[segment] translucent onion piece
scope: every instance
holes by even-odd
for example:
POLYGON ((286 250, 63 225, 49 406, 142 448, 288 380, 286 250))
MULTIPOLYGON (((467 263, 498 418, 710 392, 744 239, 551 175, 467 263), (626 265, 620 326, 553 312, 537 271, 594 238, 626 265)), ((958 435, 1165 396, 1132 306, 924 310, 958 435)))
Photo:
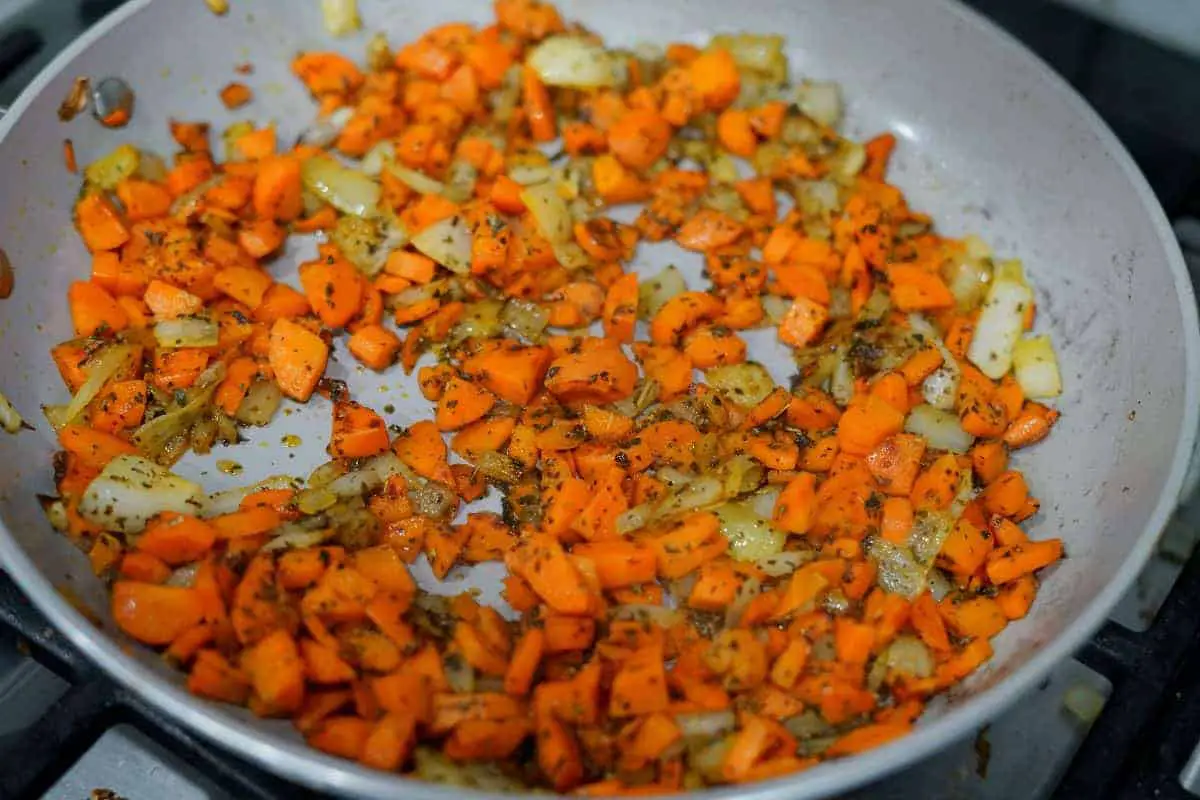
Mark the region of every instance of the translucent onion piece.
POLYGON ((318 155, 305 160, 302 169, 302 179, 305 187, 342 212, 362 217, 374 216, 377 212, 381 194, 380 186, 363 173, 349 168, 329 156, 318 155))
POLYGON ((279 528, 279 532, 259 550, 263 552, 271 552, 290 549, 305 549, 318 546, 328 540, 332 534, 331 530, 323 527, 317 528, 306 528, 295 523, 290 523, 279 528))
POLYGON ((260 426, 266 425, 271 421, 282 402, 283 396, 277 384, 272 380, 258 380, 251 385, 233 417, 237 420, 245 424, 260 426))
POLYGON ((769 555, 755 560, 755 565, 765 574, 772 577, 785 577, 791 574, 802 565, 815 559, 816 553, 812 551, 785 551, 769 555))
POLYGON ((729 541, 731 556, 737 561, 759 562, 781 553, 786 539, 786 534, 776 528, 765 518, 756 513, 750 503, 727 503, 714 510, 721 522, 721 532, 729 541))
POLYGON ((156 323, 153 331, 158 347, 167 349, 216 347, 219 342, 219 327, 217 323, 209 319, 201 317, 179 317, 181 318, 163 320, 156 323))
POLYGON ((1016 380, 1026 396, 1035 399, 1047 399, 1061 395, 1063 387, 1058 361, 1051 339, 1048 335, 1040 335, 1019 340, 1013 350, 1013 367, 1016 380))
POLYGON ((932 448, 965 454, 975 439, 962 428, 960 420, 954 413, 923 404, 915 407, 910 411, 905 423, 905 432, 917 434, 924 437, 932 448))
POLYGON ((654 277, 639 284, 639 294, 638 313, 641 318, 648 319, 656 315, 666 302, 677 295, 687 290, 686 282, 681 272, 673 265, 669 265, 654 277))
POLYGON ((362 25, 357 6, 357 0, 321 0, 321 8, 325 30, 333 36, 342 36, 350 34, 360 29, 362 25))
POLYGON ((69 404, 60 411, 51 412, 47 409, 47 416, 56 429, 75 421, 88 405, 99 393, 105 384, 130 363, 135 351, 131 345, 111 345, 93 356, 86 368, 87 378, 69 404))
POLYGON ((738 364, 713 367, 705 372, 705 382, 727 399, 745 407, 753 407, 763 400, 775 387, 775 383, 769 372, 760 364, 750 361, 738 364))
POLYGON ((202 495, 201 487, 140 456, 122 454, 113 459, 89 485, 80 501, 79 512, 84 518, 109 530, 131 533, 140 532, 154 515, 167 511, 191 514, 196 512, 202 495))
POLYGON ((530 51, 526 59, 526 64, 533 69, 547 86, 584 88, 609 87, 619 85, 619 76, 614 57, 601 46, 576 36, 558 35, 545 39, 530 51))
POLYGON ((674 718, 684 738, 694 738, 701 739, 707 742, 732 732, 736 726, 736 718, 733 711, 711 711, 703 712, 677 714, 674 718))
POLYGON ((398 179, 419 194, 442 194, 445 190, 445 184, 431 178, 418 171, 407 167, 401 164, 392 162, 386 165, 387 169, 398 179))
POLYGON ((206 518, 231 513, 238 510, 242 501, 246 496, 262 490, 287 489, 295 489, 299 488, 299 482, 296 478, 285 475, 279 475, 266 478, 250 486, 240 487, 209 494, 198 501, 198 515, 206 518))
POLYGON ((439 221, 425 228, 412 239, 413 246, 420 252, 459 275, 470 274, 472 235, 465 220, 455 215, 439 221))
POLYGON ((1012 365, 1014 350, 1023 330, 1025 313, 1033 302, 1032 290, 1023 282, 998 273, 983 304, 967 354, 968 359, 992 380, 998 380, 1006 374, 1012 365))
POLYGON ((796 89, 796 101, 803 113, 814 120, 828 126, 836 126, 842 115, 842 103, 840 90, 837 84, 829 82, 806 82, 796 89))
POLYGON ((500 317, 503 324, 526 340, 533 341, 538 341, 548 325, 549 311, 538 304, 520 299, 510 299, 505 305, 500 317))
POLYGON ((142 425, 132 436, 132 441, 143 454, 155 460, 172 461, 172 451, 167 448, 175 438, 186 435, 192 427, 209 408, 212 396, 216 387, 216 383, 197 393, 185 406, 162 415, 142 425))
POLYGON ((132 176, 137 172, 140 161, 140 152, 131 144, 122 144, 108 154, 87 166, 84 170, 84 178, 87 184, 93 188, 108 191, 114 190, 121 181, 132 176))
POLYGON ((0 393, 0 426, 6 433, 15 434, 20 431, 24 423, 23 419, 11 402, 3 393, 0 393))
POLYGON ((873 539, 867 553, 876 562, 878 583, 885 591, 909 598, 915 597, 925 589, 927 568, 917 561, 912 552, 908 548, 880 539, 873 539))

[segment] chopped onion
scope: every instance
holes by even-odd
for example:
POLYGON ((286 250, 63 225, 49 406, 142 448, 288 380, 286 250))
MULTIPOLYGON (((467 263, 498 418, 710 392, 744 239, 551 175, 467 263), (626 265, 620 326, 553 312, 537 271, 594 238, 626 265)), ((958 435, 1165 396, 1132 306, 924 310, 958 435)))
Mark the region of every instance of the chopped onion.
POLYGON ((38 495, 38 500, 49 523, 57 532, 65 532, 69 529, 70 521, 66 506, 62 499, 38 495))
POLYGON ((756 494, 748 500, 754 512, 760 516, 768 519, 772 517, 781 489, 777 484, 773 486, 769 486, 756 494))
POLYGON ((402 475, 407 478, 411 473, 399 458, 389 451, 366 460, 357 470, 343 474, 323 487, 340 499, 359 497, 368 492, 380 488, 392 475, 402 475))
POLYGON ((1019 262, 1010 262, 998 271, 981 310, 967 354, 968 359, 990 378, 997 380, 1003 377, 1012 366, 1013 352, 1023 330, 1025 313, 1033 302, 1033 294, 1020 272, 1019 262))
POLYGON ((788 73, 787 63, 783 50, 784 41, 782 36, 777 34, 756 35, 752 34, 737 34, 735 35, 716 35, 711 42, 711 47, 727 50, 741 69, 750 71, 777 84, 786 81, 788 73))
POLYGON ((915 514, 912 528, 909 535, 909 545, 912 555, 919 564, 931 565, 954 526, 955 516, 945 511, 922 510, 915 514))
POLYGON ((1021 339, 1016 343, 1013 353, 1013 367, 1016 380, 1027 397, 1041 399, 1057 397, 1062 394, 1062 382, 1057 357, 1050 336, 1042 335, 1021 339))
POLYGON ((416 514, 434 519, 440 519, 450 516, 457 509, 457 498, 453 490, 444 484, 432 481, 420 482, 410 479, 411 486, 409 496, 416 514))
POLYGON ((395 157, 395 146, 389 139, 379 142, 369 149, 360 162, 359 169, 365 174, 373 178, 379 176, 384 168, 392 165, 395 157))
POLYGON ((834 175, 846 183, 852 183, 866 164, 866 149, 862 144, 844 139, 839 145, 837 150, 833 157, 828 160, 834 175))
POLYGON ((135 348, 129 345, 113 344, 93 355, 85 369, 86 380, 66 407, 49 407, 45 410, 47 418, 56 429, 75 421, 88 405, 99 393, 104 385, 131 362, 135 354, 135 348))
POLYGON ((249 495, 262 490, 287 489, 296 489, 300 485, 296 478, 285 475, 278 475, 269 477, 252 485, 244 487, 239 487, 210 494, 199 500, 198 515, 205 518, 231 513, 238 510, 243 499, 249 495))
POLYGON ((743 502, 723 504, 714 510, 721 522, 721 533, 729 540, 730 554, 735 560, 747 562, 759 562, 781 554, 786 538, 786 534, 773 526, 768 520, 755 512, 751 504, 743 502))
POLYGON ((140 155, 139 163, 135 174, 138 178, 155 182, 162 182, 166 180, 168 171, 165 162, 162 157, 154 153, 142 151, 140 155))
POLYGON ((341 130, 354 114, 354 108, 350 106, 342 106, 324 118, 319 119, 301 133, 300 137, 301 143, 321 148, 325 148, 333 144, 339 135, 341 130))
POLYGON ((368 41, 366 47, 366 63, 373 72, 383 72, 392 67, 394 56, 389 45, 387 37, 383 32, 377 30, 368 41))
POLYGON ((543 40, 527 55, 526 64, 533 69, 547 86, 582 88, 610 87, 618 85, 619 79, 615 58, 600 45, 576 36, 558 35, 543 40))
POLYGON ((705 381, 726 399, 745 407, 753 407, 767 397, 775 387, 775 383, 770 374, 762 365, 751 361, 738 364, 718 366, 705 371, 705 381))
POLYGON ((245 424, 257 426, 265 426, 271 421, 282 402, 283 397, 282 392, 274 380, 256 380, 250 387, 234 415, 236 420, 245 424))
POLYGON ((791 574, 802 565, 815 559, 816 555, 815 551, 784 551, 757 559, 753 562, 763 573, 771 577, 785 577, 791 574))
POLYGON ((519 480, 522 474, 521 463, 509 456, 495 451, 488 451, 480 454, 477 465, 478 472, 488 479, 507 484, 512 484, 519 480))
POLYGON ((385 165, 390 173, 418 194, 428 194, 441 195, 445 190, 445 184, 431 178, 416 170, 411 169, 399 163, 392 162, 385 165))
POLYGON ((413 775, 419 779, 430 783, 465 787, 491 793, 510 793, 515 795, 528 793, 528 787, 501 770, 496 762, 453 761, 436 748, 421 746, 414 749, 413 757, 413 775))
POLYGON ((921 344, 931 344, 938 349, 943 358, 943 364, 922 383, 922 392, 927 404, 943 410, 952 410, 955 405, 958 387, 961 380, 961 370, 957 358, 951 353, 938 333, 925 317, 917 312, 908 315, 909 325, 914 334, 919 334, 921 344))
POLYGON ((572 222, 567 203, 559 190, 557 180, 526 187, 520 193, 520 198, 533 217, 542 236, 552 243, 562 243, 572 241, 572 222))
POLYGON ((944 364, 926 378, 923 382, 921 388, 923 398, 928 405, 940 410, 948 412, 955 408, 957 392, 960 380, 960 374, 957 364, 952 365, 944 364))
POLYGON ((302 492, 296 499, 296 507, 302 514, 309 515, 319 514, 333 507, 338 501, 338 496, 325 487, 315 487, 302 492))
POLYGON ((382 270, 388 251, 382 250, 384 236, 376 220, 350 215, 339 216, 329 235, 329 239, 356 268, 368 277, 372 277, 382 270))
POLYGON ((212 396, 216 388, 215 383, 196 393, 185 406, 168 412, 144 424, 136 430, 132 437, 132 441, 142 453, 156 460, 174 461, 174 449, 169 447, 175 439, 187 435, 192 427, 209 408, 212 396))
MULTIPOLYGON (((543 183, 553 178, 554 171, 548 162, 542 161, 533 162, 526 161, 509 164, 507 171, 508 177, 516 183, 525 186, 543 183)), ((535 155, 544 158, 541 153, 535 155)))
POLYGON ((158 346, 165 349, 216 347, 219 342, 219 325, 208 318, 192 316, 163 320, 156 323, 153 331, 158 346))
POLYGON ((881 538, 875 538, 870 541, 868 556, 876 562, 878 583, 885 591, 910 598, 917 596, 925 589, 928 568, 919 563, 909 548, 895 544, 881 538))
POLYGON ((302 169, 302 179, 305 187, 342 212, 362 217, 374 216, 377 212, 381 194, 380 186, 363 173, 349 168, 329 156, 317 155, 305 160, 302 169))
POLYGON ((452 202, 459 204, 465 203, 473 197, 475 187, 478 177, 478 169, 470 163, 464 160, 454 160, 447 168, 445 186, 442 194, 452 202))
POLYGON ((591 261, 584 250, 575 241, 567 241, 563 242, 551 242, 551 248, 559 264, 568 270, 578 270, 590 265, 591 261))
POLYGON ((121 181, 132 176, 137 172, 140 161, 140 152, 131 144, 122 144, 111 152, 84 168, 85 183, 92 188, 107 191, 113 191, 121 181))
POLYGON ((724 765, 729 753, 733 746, 735 740, 731 735, 717 740, 705 743, 703 747, 693 752, 690 757, 689 762, 690 767, 704 780, 713 785, 719 785, 727 780, 724 770, 724 765))
POLYGON ((784 318, 790 309, 792 304, 792 299, 783 296, 767 294, 762 296, 762 302, 765 321, 772 325, 778 325, 784 318))
POLYGON ((362 24, 358 13, 357 0, 321 0, 321 7, 325 31, 334 36, 342 36, 350 34, 360 29, 362 24))
POLYGON ((3 393, 0 393, 0 427, 6 432, 10 434, 15 434, 20 431, 24 423, 23 419, 11 402, 3 393))
POLYGON ((523 338, 530 341, 538 341, 548 325, 549 311, 537 303, 513 298, 506 303, 501 314, 501 320, 503 324, 523 338))
POLYGON ((800 714, 786 719, 783 723, 786 729, 799 740, 808 740, 816 737, 827 736, 835 730, 817 711, 810 709, 800 714))
POLYGON ((451 332, 449 340, 453 346, 465 341, 477 339, 489 339, 500 335, 502 327, 501 312, 504 301, 487 298, 467 306, 463 316, 451 332))
POLYGON ((964 430, 958 417, 952 412, 936 408, 931 405, 922 404, 911 409, 905 423, 905 431, 924 437, 931 448, 965 454, 975 439, 964 430))
POLYGON ((639 284, 639 294, 638 313, 641 318, 648 319, 656 315, 667 301, 687 290, 686 282, 681 272, 673 265, 669 265, 651 279, 639 284))
POLYGON ((674 718, 683 737, 701 739, 707 742, 732 732, 736 726, 736 717, 732 710, 676 714, 674 718))
POLYGON ((765 474, 761 464, 754 459, 744 454, 732 457, 723 462, 719 471, 723 478, 725 497, 733 497, 757 490, 760 486, 765 474))
POLYGON ((796 199, 800 203, 801 209, 810 214, 822 214, 837 209, 839 202, 838 185, 830 180, 821 180, 819 181, 806 181, 799 183, 796 192, 796 199))
POLYGON ((306 528, 296 523, 288 523, 280 528, 280 532, 260 548, 260 552, 273 552, 278 550, 297 549, 305 549, 318 546, 331 537, 332 531, 327 527, 314 528, 306 528))
POLYGON ((926 645, 917 637, 909 635, 901 635, 896 637, 880 656, 878 660, 883 662, 888 669, 903 676, 913 678, 929 678, 933 673, 935 662, 933 656, 926 645))
POLYGON ((439 221, 425 228, 412 239, 412 245, 420 252, 459 275, 469 274, 471 262, 472 236, 466 221, 457 214, 439 221))
POLYGON ((624 535, 640 530, 648 525, 652 517, 652 507, 648 504, 641 504, 628 509, 617 517, 615 524, 616 530, 619 534, 624 535))
POLYGON ((853 367, 844 347, 838 349, 829 381, 830 394, 838 404, 844 406, 848 405, 854 394, 855 377, 853 367))
POLYGON ((322 488, 326 487, 338 478, 350 472, 344 460, 332 460, 323 463, 314 468, 309 474, 306 482, 308 489, 322 488))
POLYGON ((801 110, 805 115, 822 124, 829 126, 835 126, 840 121, 842 114, 842 103, 839 86, 835 83, 829 82, 814 82, 806 81, 796 89, 796 101, 801 110))
POLYGON ((659 502, 654 511, 653 519, 663 519, 714 505, 725 499, 726 495, 722 481, 715 476, 704 475, 688 483, 659 502))
POLYGON ((946 279, 948 287, 955 298, 958 310, 962 312, 968 312, 974 310, 985 299, 992 276, 990 260, 971 256, 970 244, 968 250, 962 258, 949 262, 943 269, 943 274, 946 279))
POLYGON ((140 532, 152 517, 162 512, 195 513, 202 497, 201 487, 140 456, 122 454, 113 459, 88 486, 79 504, 79 512, 84 518, 109 530, 131 533, 140 532))

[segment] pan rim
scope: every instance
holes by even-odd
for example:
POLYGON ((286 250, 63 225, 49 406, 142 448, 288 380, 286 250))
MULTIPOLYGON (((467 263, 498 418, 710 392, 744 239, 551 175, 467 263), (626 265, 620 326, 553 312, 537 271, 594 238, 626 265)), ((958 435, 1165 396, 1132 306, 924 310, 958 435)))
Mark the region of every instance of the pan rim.
MULTIPOLYGON (((1058 639, 1048 644, 1014 672, 961 705, 897 741, 864 754, 823 764, 802 774, 744 786, 716 788, 705 792, 707 797, 758 800, 817 798, 862 786, 919 761, 962 738, 1028 693, 1052 668, 1075 652, 1100 626, 1136 579, 1176 506, 1194 444, 1200 413, 1200 325, 1193 289, 1181 251, 1161 205, 1125 147, 1090 105, 1043 60, 983 15, 952 0, 924 0, 959 18, 965 29, 990 40, 991 44, 1036 66, 1039 77, 1072 110, 1112 158, 1128 180, 1164 250, 1181 308, 1185 362, 1183 419, 1169 474, 1151 514, 1117 574, 1058 639)), ((455 796, 505 796, 428 783, 382 773, 321 753, 301 743, 264 741, 208 702, 195 698, 124 653, 116 640, 101 632, 57 592, 0 521, 0 562, 31 601, 66 638, 117 683, 134 692, 204 738, 274 774, 318 790, 365 797, 403 793, 418 800, 443 800, 455 796)), ((37 96, 83 51, 150 4, 151 0, 131 0, 102 19, 63 50, 31 81, 0 122, 0 145, 37 96)))

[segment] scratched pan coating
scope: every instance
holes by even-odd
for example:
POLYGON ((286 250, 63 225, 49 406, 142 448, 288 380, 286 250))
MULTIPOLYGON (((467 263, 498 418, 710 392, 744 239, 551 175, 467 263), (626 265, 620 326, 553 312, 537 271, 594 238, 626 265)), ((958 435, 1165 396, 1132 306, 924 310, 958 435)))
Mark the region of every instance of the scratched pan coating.
MULTIPOLYGON (((848 105, 847 132, 859 137, 888 129, 901 139, 892 175, 916 208, 930 212, 947 235, 980 234, 1003 256, 1022 258, 1037 292, 1040 328, 1054 334, 1064 371, 1063 417, 1050 440, 1016 457, 1044 505, 1031 533, 1064 538, 1069 557, 1048 574, 1030 617, 998 636, 994 660, 922 719, 914 734, 877 750, 775 781, 707 792, 711 797, 814 798, 839 793, 913 762, 979 727, 1028 690, 1090 635, 1137 575, 1175 503, 1196 429, 1199 341, 1193 295, 1177 245, 1150 190, 1125 151, 1092 111, 1044 65, 975 14, 943 0, 739 0, 566 0, 559 8, 616 43, 702 39, 715 32, 782 32, 794 74, 840 82, 848 105)), ((284 142, 313 118, 313 105, 287 68, 297 50, 333 47, 360 58, 369 30, 384 30, 394 45, 439 22, 487 20, 490 4, 479 0, 442 0, 436 3, 360 0, 368 32, 334 42, 324 35, 316 0, 240 0, 220 19, 197 0, 134 0, 105 20, 57 58, 18 101, 0 127, 0 239, 16 270, 16 291, 0 305, 0 386, 38 430, 0 439, 0 561, 51 621, 111 675, 200 734, 277 773, 318 790, 356 796, 457 797, 465 790, 412 782, 321 754, 306 747, 287 721, 260 721, 247 712, 193 698, 157 655, 112 633, 111 622, 95 628, 54 589, 69 588, 102 622, 108 619, 104 593, 82 554, 49 528, 34 497, 53 490, 50 462, 54 441, 37 408, 67 397, 46 350, 71 334, 65 288, 90 270, 88 257, 72 228, 70 208, 79 182, 62 168, 61 139, 71 137, 84 164, 126 140, 160 153, 169 153, 167 118, 210 119, 217 130, 247 114, 276 121, 284 142), (107 131, 83 116, 66 126, 54 114, 75 75, 119 75, 132 83, 138 95, 134 120, 125 130, 107 131), (239 114, 225 111, 216 94, 245 60, 255 64, 256 101, 239 114)), ((325 400, 293 407, 269 428, 250 430, 246 445, 183 461, 177 470, 215 490, 277 472, 305 473, 322 460, 329 418, 325 400), (235 459, 246 471, 234 479, 214 468, 216 459, 235 459), (289 433, 303 442, 293 449, 280 444, 289 433)), ((394 406, 387 421, 403 425, 430 414, 409 378, 359 373, 340 343, 331 374, 349 381, 356 395, 373 407, 394 406)), ((643 249, 637 269, 648 275, 670 261, 681 264, 696 287, 700 268, 695 258, 664 246, 643 249)), ((753 355, 784 379, 790 359, 764 335, 753 338, 753 355)), ((499 573, 484 571, 438 590, 449 593, 475 584, 495 599, 499 573)), ((293 245, 277 273, 286 278, 313 247, 293 245)))

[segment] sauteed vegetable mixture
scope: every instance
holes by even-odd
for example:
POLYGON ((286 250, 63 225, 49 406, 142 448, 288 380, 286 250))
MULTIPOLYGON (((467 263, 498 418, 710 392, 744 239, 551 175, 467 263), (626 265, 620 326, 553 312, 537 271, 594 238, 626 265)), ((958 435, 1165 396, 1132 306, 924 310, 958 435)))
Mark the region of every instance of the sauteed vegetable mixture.
MULTIPOLYGON (((990 639, 1030 610, 1041 570, 1063 556, 1059 539, 1031 541, 1020 527, 1040 506, 1008 455, 1047 436, 1058 413, 1039 402, 1062 390, 1049 339, 1032 335, 1035 299, 1019 262, 995 260, 982 241, 944 238, 885 176, 896 139, 886 133, 860 145, 837 134, 841 98, 832 84, 790 81, 780 36, 718 35, 706 44, 615 50, 538 0, 496 0, 494 25, 445 24, 397 47, 377 35, 361 64, 331 52, 302 52, 291 66, 318 104, 318 122, 293 146, 271 128, 240 122, 216 137, 204 122, 170 122, 179 150, 165 160, 127 143, 87 168, 74 215, 93 267, 68 293, 75 336, 52 349, 71 400, 44 409, 62 444, 48 514, 111 583, 113 616, 120 629, 185 671, 191 692, 291 721, 314 748, 381 769, 495 788, 536 786, 588 794, 647 793, 775 777, 880 745, 908 732, 928 701, 990 659, 990 639), (182 455, 238 442, 241 427, 265 425, 290 401, 330 407, 329 460, 302 479, 281 477, 214 495, 169 470, 182 455), (429 417, 396 429, 325 369, 338 336, 364 368, 410 375, 429 404, 429 417), (486 561, 503 563, 505 608, 420 590, 408 568, 425 558, 438 578, 486 561), (639 258, 662 242, 705 264, 703 285, 687 285, 679 269, 639 275, 639 258), (763 328, 795 356, 791 382, 778 386, 742 335, 763 328), (317 248, 293 286, 274 278, 272 261, 288 241, 317 248), (502 514, 471 505, 489 493, 502 497, 502 514)), ((254 109, 249 85, 229 97, 254 109)))

